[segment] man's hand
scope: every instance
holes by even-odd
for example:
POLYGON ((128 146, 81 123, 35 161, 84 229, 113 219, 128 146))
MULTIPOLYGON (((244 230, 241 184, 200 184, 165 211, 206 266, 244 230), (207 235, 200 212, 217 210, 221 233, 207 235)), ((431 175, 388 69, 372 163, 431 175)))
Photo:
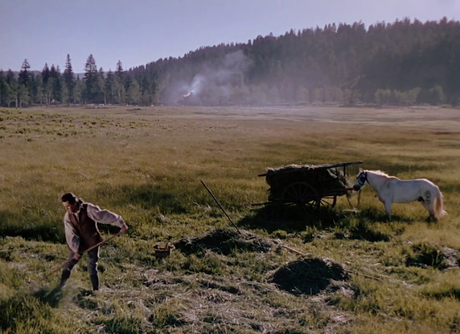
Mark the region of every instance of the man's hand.
POLYGON ((80 253, 76 252, 75 254, 74 252, 73 259, 77 261, 81 258, 82 255, 80 253))
POLYGON ((125 234, 127 232, 128 228, 129 227, 125 224, 120 230, 119 233, 121 234, 125 234))

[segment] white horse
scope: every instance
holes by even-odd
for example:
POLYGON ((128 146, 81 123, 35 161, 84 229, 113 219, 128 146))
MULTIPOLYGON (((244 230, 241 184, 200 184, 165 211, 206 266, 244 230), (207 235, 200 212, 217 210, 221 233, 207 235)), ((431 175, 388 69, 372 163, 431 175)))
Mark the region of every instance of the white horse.
POLYGON ((442 194, 437 185, 426 179, 402 180, 396 177, 388 175, 380 171, 372 171, 360 169, 353 187, 355 191, 360 190, 367 182, 376 190, 379 200, 384 204, 386 213, 389 219, 391 219, 391 207, 392 203, 406 203, 415 201, 419 201, 430 214, 428 220, 434 219, 436 221, 447 214, 443 207, 443 199, 442 194))

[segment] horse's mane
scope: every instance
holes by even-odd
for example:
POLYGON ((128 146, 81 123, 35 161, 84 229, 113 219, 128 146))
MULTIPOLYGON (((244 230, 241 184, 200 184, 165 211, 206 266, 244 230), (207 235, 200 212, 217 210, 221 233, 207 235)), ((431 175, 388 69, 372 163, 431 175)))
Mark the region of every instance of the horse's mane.
POLYGON ((388 174, 380 170, 376 170, 370 171, 370 170, 366 172, 372 172, 374 174, 381 175, 379 176, 384 176, 388 178, 396 178, 398 177, 388 175, 388 174))
POLYGON ((380 170, 373 170, 375 171, 370 171, 368 172, 372 172, 379 175, 385 176, 389 176, 388 174, 380 170))

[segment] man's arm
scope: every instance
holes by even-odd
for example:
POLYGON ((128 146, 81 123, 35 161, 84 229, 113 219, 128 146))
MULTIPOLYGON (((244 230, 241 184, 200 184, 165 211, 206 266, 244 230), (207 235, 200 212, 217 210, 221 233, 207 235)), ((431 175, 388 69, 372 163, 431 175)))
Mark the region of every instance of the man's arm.
POLYGON ((97 206, 90 203, 86 203, 87 205, 87 213, 89 217, 99 223, 108 224, 119 227, 120 229, 120 233, 126 233, 128 227, 121 216, 114 213, 108 210, 102 210, 97 206))
POLYGON ((78 253, 79 248, 80 244, 80 239, 70 219, 69 214, 70 213, 66 213, 64 217, 64 219, 65 235, 67 244, 71 251, 75 253, 78 253))

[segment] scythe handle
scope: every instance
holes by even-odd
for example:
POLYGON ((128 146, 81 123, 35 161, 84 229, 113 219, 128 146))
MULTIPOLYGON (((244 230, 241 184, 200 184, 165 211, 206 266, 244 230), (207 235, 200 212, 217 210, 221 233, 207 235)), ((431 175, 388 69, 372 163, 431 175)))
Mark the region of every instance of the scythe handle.
POLYGON ((82 254, 85 254, 83 253, 88 252, 96 248, 113 239, 121 234, 120 232, 119 232, 115 234, 106 239, 95 245, 85 250, 82 254))
MULTIPOLYGON (((94 249, 104 244, 112 239, 113 239, 121 234, 119 231, 118 233, 117 233, 106 239, 93 246, 90 247, 82 252, 81 255, 94 249)), ((62 265, 58 268, 65 268, 67 265, 72 259, 69 259, 62 265)), ((57 271, 56 269, 55 271, 57 271)))
POLYGON ((236 225, 232 220, 228 214, 227 213, 214 195, 211 191, 201 179, 202 186, 203 185, 214 200, 222 211, 223 211, 226 216, 231 223, 236 229, 239 234, 242 235, 242 234, 236 225))
POLYGON ((305 254, 299 251, 287 246, 283 245, 282 246, 282 247, 290 251, 302 256, 307 256, 307 254, 305 254))

